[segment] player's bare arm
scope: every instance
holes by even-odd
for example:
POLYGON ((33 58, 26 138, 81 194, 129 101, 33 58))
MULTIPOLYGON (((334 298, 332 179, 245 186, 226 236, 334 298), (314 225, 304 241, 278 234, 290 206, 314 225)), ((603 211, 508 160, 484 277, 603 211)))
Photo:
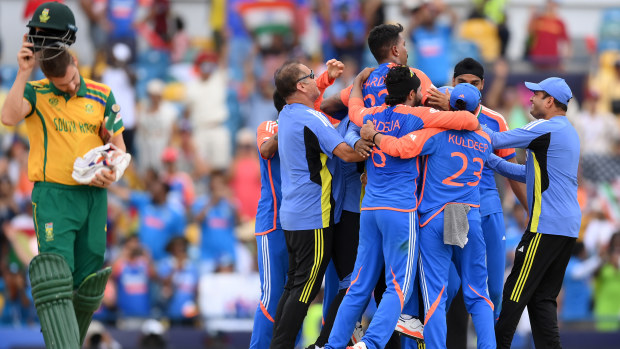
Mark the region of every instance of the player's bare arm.
POLYGON ((374 142, 364 139, 365 138, 361 138, 355 143, 354 148, 357 152, 366 157, 370 155, 372 151, 372 147, 374 146, 374 142))
POLYGON ((355 79, 353 83, 353 89, 352 87, 350 98, 363 98, 362 87, 363 83, 367 80, 370 74, 376 68, 369 68, 367 67, 358 74, 355 79))
POLYGON ((278 149, 278 135, 277 131, 274 135, 264 142, 261 145, 259 150, 261 155, 264 159, 269 159, 273 157, 275 153, 278 149))
POLYGON ((26 35, 24 35, 22 45, 18 53, 17 58, 19 69, 15 81, 8 94, 1 111, 1 119, 3 124, 10 126, 14 126, 24 119, 31 109, 30 103, 24 99, 24 92, 26 85, 35 65, 35 58, 32 50, 33 44, 26 41, 26 35))
MULTIPOLYGON (((527 204, 527 200, 526 187, 525 183, 523 183, 513 180, 509 179, 509 183, 512 190, 515 195, 519 200, 522 206, 525 210, 525 212, 529 212, 527 204)), ((518 163, 514 157, 507 161, 514 163, 518 163)))
POLYGON ((368 120, 363 126, 360 131, 360 136, 364 139, 378 146, 380 146, 381 140, 384 136, 379 132, 375 130, 375 127, 372 121, 368 120))
POLYGON ((432 87, 427 90, 429 94, 427 98, 426 105, 437 109, 446 111, 450 110, 450 103, 449 105, 450 97, 449 93, 445 94, 433 87, 432 87))
POLYGON ((327 70, 329 78, 332 82, 336 79, 341 76, 344 71, 344 67, 345 67, 344 63, 335 59, 331 59, 326 62, 327 70))
POLYGON ((340 97, 340 93, 337 93, 322 101, 321 106, 321 111, 329 115, 333 115, 339 112, 347 109, 347 106, 343 104, 340 97))
POLYGON ((349 162, 358 162, 366 160, 367 156, 364 156, 355 150, 345 143, 343 142, 338 145, 333 151, 333 154, 337 156, 344 161, 349 162))

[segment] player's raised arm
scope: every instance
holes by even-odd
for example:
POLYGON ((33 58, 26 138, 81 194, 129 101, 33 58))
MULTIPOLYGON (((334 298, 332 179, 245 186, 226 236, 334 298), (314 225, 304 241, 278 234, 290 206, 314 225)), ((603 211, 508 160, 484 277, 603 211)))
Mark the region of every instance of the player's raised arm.
POLYGON ((371 72, 374 71, 374 68, 366 68, 358 74, 353 83, 350 96, 349 103, 349 117, 352 122, 358 126, 363 126, 363 119, 364 115, 369 114, 373 108, 364 108, 363 96, 362 89, 362 85, 367 79, 371 72))
POLYGON ((1 116, 2 123, 8 126, 14 126, 26 117, 33 110, 30 102, 24 98, 26 88, 33 89, 27 86, 27 82, 35 65, 35 57, 32 49, 33 44, 26 41, 26 35, 24 35, 22 45, 17 55, 17 59, 19 68, 14 82, 2 107, 1 116))

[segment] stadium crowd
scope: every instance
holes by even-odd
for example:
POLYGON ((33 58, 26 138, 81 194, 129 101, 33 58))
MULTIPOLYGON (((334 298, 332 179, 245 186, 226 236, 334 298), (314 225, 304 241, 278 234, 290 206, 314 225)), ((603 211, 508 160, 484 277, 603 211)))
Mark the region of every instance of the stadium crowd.
MULTIPOLYGON (((363 67, 376 65, 365 42, 371 28, 388 20, 381 0, 288 0, 266 3, 248 0, 216 0, 209 2, 212 37, 189 37, 183 18, 172 12, 171 0, 84 1, 73 12, 88 19, 89 27, 79 31, 80 40, 92 42, 95 60, 78 64, 83 75, 111 86, 122 109, 125 142, 134 159, 123 180, 109 189, 106 262, 113 270, 102 305, 94 319, 126 329, 140 328, 146 319, 163 317, 170 326, 198 326, 209 319, 201 315, 198 292, 201 276, 219 274, 249 275, 257 272, 254 224, 261 187, 256 130, 263 121, 276 120, 278 114, 273 105, 274 73, 286 60, 295 59, 312 68, 317 75, 326 69, 324 62, 334 57, 346 64, 342 76, 324 93, 327 97, 348 86, 363 67)), ((620 188, 620 29, 620 8, 606 10, 597 42, 591 49, 591 70, 582 71, 584 86, 570 86, 581 99, 572 99, 567 115, 579 133, 581 144, 579 200, 583 215, 580 235, 567 269, 558 305, 560 325, 566 328, 594 328, 600 331, 620 331, 620 188)), ((468 56, 483 62, 489 76, 482 103, 502 114, 512 130, 530 122, 528 109, 531 92, 509 78, 513 72, 505 56, 510 37, 504 1, 473 0, 465 18, 438 0, 405 2, 401 9, 410 22, 405 24, 410 66, 423 70, 437 87, 450 83, 455 63, 468 56)), ((17 327, 37 323, 26 268, 37 250, 30 195, 34 185, 27 178, 28 141, 23 124, 14 128, 0 126, 0 326, 17 327)), ((522 63, 529 71, 562 74, 573 53, 569 26, 558 13, 558 3, 551 0, 532 14, 522 63)), ((513 252, 527 224, 527 217, 504 177, 497 177, 506 223, 507 273, 512 265, 513 252)), ((0 106, 12 82, 11 73, 16 67, 1 67, 0 106)), ((251 319, 257 304, 233 304, 235 317, 251 319)), ((28 0, 24 7, 24 18, 28 18, 41 1, 28 0)), ((525 163, 524 153, 518 153, 519 163, 525 163)), ((318 330, 309 329, 309 336, 316 337, 318 330)), ((38 71, 32 79, 42 78, 38 71)))

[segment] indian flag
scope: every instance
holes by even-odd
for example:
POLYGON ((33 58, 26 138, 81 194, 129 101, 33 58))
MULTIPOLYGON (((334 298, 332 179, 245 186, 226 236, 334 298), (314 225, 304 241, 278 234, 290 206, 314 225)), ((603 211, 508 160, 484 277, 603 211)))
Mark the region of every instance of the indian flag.
POLYGON ((257 1, 259 2, 244 3, 240 4, 238 9, 247 29, 257 35, 268 33, 290 33, 294 27, 295 11, 294 3, 285 1, 257 1))

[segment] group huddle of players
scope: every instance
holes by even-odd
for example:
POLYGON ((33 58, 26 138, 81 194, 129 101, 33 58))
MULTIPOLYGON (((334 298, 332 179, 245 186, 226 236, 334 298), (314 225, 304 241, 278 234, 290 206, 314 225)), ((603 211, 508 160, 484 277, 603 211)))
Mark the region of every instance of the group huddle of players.
MULTIPOLYGON (((407 66, 407 51, 401 25, 384 24, 376 27, 369 34, 368 45, 379 65, 373 69, 367 68, 358 75, 353 84, 336 95, 323 99, 323 92, 342 72, 343 64, 335 60, 327 61, 327 71, 316 79, 317 92, 304 85, 314 79, 314 73, 302 64, 290 62, 282 66, 275 75, 277 90, 273 100, 279 112, 279 120, 262 123, 256 132, 261 159, 262 191, 256 222, 259 270, 261 275, 261 300, 256 313, 251 348, 293 348, 315 286, 326 273, 322 334, 310 348, 374 348, 413 347, 425 342, 429 348, 443 348, 446 342, 446 311, 460 288, 468 311, 473 316, 479 348, 495 348, 494 320, 499 317, 505 264, 505 230, 501 205, 492 170, 484 165, 492 152, 508 161, 516 156, 514 149, 494 149, 481 124, 497 132, 508 130, 501 115, 481 105, 481 93, 484 83, 484 67, 472 58, 463 59, 454 68, 453 86, 436 88, 422 71, 407 66), (374 291, 378 309, 362 338, 360 319, 374 291), (330 211, 332 221, 312 226, 312 202, 305 206, 302 197, 314 198, 320 208, 318 216, 330 211), (316 193, 296 184, 305 174, 316 187, 316 193), (318 150, 318 181, 311 154, 312 150, 318 150), (302 298, 292 300, 298 287, 302 298), (311 237, 302 243, 300 236, 305 234, 311 237), (309 251, 306 262, 300 256, 309 251), (350 155, 353 148, 360 158, 350 155), (325 187, 332 191, 326 198, 325 187)), ((525 201, 522 190, 515 184, 515 192, 525 201)))

